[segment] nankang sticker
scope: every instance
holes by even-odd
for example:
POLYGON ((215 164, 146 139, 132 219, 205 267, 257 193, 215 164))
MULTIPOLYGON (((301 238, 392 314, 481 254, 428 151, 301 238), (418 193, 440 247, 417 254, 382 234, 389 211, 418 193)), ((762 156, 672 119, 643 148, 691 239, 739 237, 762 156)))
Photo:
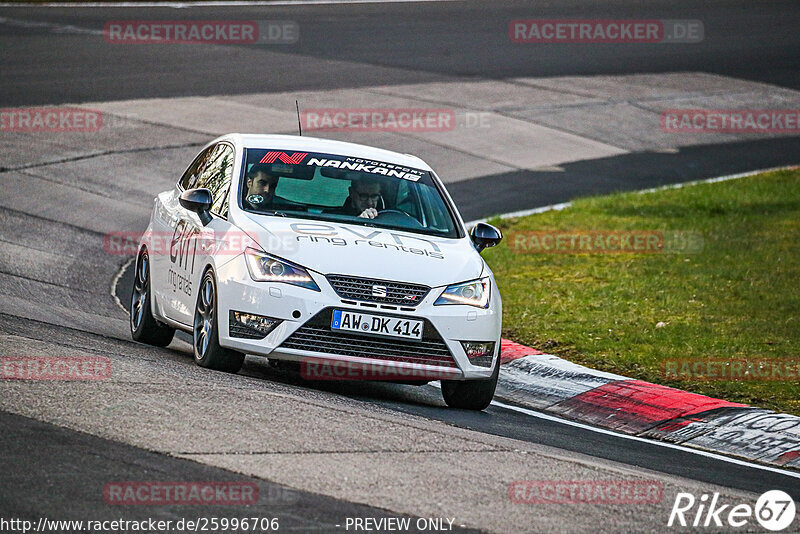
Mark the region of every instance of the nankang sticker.
POLYGON ((416 182, 424 175, 424 171, 387 163, 358 158, 334 159, 319 158, 311 157, 305 164, 322 167, 333 167, 338 169, 356 171, 383 175, 389 177, 394 177, 416 182))

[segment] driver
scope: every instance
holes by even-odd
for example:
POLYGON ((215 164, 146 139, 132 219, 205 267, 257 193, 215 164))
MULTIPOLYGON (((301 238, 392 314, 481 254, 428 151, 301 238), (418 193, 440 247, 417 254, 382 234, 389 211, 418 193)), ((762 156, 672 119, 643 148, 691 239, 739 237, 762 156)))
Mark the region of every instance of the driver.
POLYGON ((378 206, 383 203, 380 183, 375 180, 368 178, 363 178, 357 181, 353 181, 349 189, 349 195, 343 206, 331 211, 333 213, 355 216, 372 219, 378 216, 378 206))
POLYGON ((269 167, 261 167, 254 165, 250 170, 247 175, 245 198, 244 202, 245 206, 256 210, 268 208, 272 205, 275 198, 275 191, 279 177, 269 173, 269 167))

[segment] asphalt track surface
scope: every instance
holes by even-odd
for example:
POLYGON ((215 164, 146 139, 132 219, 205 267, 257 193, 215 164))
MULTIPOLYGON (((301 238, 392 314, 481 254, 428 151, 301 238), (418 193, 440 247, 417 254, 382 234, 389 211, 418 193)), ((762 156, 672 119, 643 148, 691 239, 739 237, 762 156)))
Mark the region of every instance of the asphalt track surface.
POLYGON ((545 4, 516 1, 394 3, 314 6, 207 7, 192 9, 120 8, 65 9, 0 8, 1 17, 72 25, 100 31, 108 20, 204 19, 209 20, 294 20, 301 26, 301 40, 292 46, 264 45, 257 56, 246 53, 251 47, 219 47, 212 50, 189 46, 98 46, 84 35, 56 34, 47 29, 0 27, 1 55, 4 73, 0 85, 0 106, 155 97, 251 93, 355 87, 366 85, 439 81, 455 77, 498 78, 662 72, 702 71, 800 89, 800 40, 796 31, 800 17, 800 5, 790 0, 758 3, 743 1, 676 2, 668 0, 645 2, 564 0, 545 4), (637 19, 695 19, 703 21, 706 37, 702 43, 630 47, 620 43, 589 47, 565 44, 534 48, 513 43, 508 39, 508 21, 534 18, 637 19))
MULTIPOLYGON (((0 106, 6 107, 124 99, 342 89, 366 86, 530 77, 641 73, 704 72, 800 90, 800 4, 791 0, 754 4, 745 1, 713 2, 606 2, 569 0, 531 7, 530 2, 436 2, 306 6, 166 8, 0 8, 0 17, 23 23, 0 24, 0 106), (99 33, 110 20, 290 20, 299 24, 301 39, 293 45, 194 46, 120 45, 97 46, 97 35, 76 34, 64 25, 99 33), (512 43, 508 37, 508 21, 527 18, 644 19, 687 19, 703 21, 705 40, 694 44, 604 45, 559 44, 536 47, 512 43)), ((570 164, 561 172, 514 171, 467 180, 448 186, 466 220, 542 205, 563 202, 579 196, 643 188, 796 163, 800 147, 800 136, 687 147, 673 153, 645 151, 570 164), (490 184, 493 195, 482 194, 490 184)))
MULTIPOLYGON (((230 506, 211 507, 214 511, 198 514, 195 506, 149 507, 145 510, 121 513, 104 502, 103 494, 93 482, 121 481, 153 479, 154 475, 170 480, 186 480, 210 482, 252 482, 258 485, 259 504, 248 508, 248 517, 279 518, 280 530, 300 532, 339 532, 347 517, 399 517, 389 511, 298 491, 264 481, 230 473, 187 460, 180 460, 0 411, 0 438, 3 454, 0 464, 5 474, 0 494, 3 504, 3 514, 36 522, 42 517, 51 519, 73 517, 103 521, 118 519, 123 516, 129 520, 178 521, 183 518, 195 520, 199 517, 243 517, 230 511, 230 506), (54 469, 54 458, 58 459, 59 469, 54 469), (19 465, 29 465, 28 469, 21 471, 19 465)), ((455 526, 454 531, 466 532, 475 531, 455 526)))
MULTIPOLYGON (((199 10, 0 8, 0 17, 101 30, 107 20, 183 18, 296 20, 303 26, 303 37, 297 47, 277 54, 265 46, 256 62, 250 49, 242 47, 98 47, 84 35, 56 33, 47 27, 0 24, 0 106, 57 105, 63 102, 346 88, 364 85, 446 81, 458 77, 486 78, 637 73, 699 70, 796 89, 800 88, 800 3, 706 2, 700 5, 670 2, 639 3, 615 2, 562 2, 534 7, 524 2, 461 2, 335 6, 203 8, 199 10), (698 45, 581 48, 564 45, 535 50, 511 46, 505 32, 509 19, 556 18, 701 19, 710 38, 698 45)), ((652 444, 633 442, 493 406, 481 414, 445 409, 436 388, 381 384, 309 384, 290 371, 274 369, 251 358, 239 378, 195 369, 184 343, 176 342, 171 349, 153 349, 130 342, 107 288, 120 263, 116 258, 97 258, 97 269, 67 269, 68 284, 47 276, 35 278, 13 261, 3 264, 4 295, 28 302, 20 313, 0 313, 3 354, 43 349, 130 356, 130 390, 119 402, 151 398, 151 380, 158 372, 197 384, 197 390, 264 391, 312 402, 333 410, 351 410, 365 417, 376 411, 392 423, 407 417, 425 432, 467 436, 505 454, 517 447, 559 452, 558 462, 543 462, 537 478, 582 477, 586 472, 560 464, 576 457, 576 464, 645 476, 662 476, 669 487, 756 493, 779 487, 800 500, 800 479, 652 444), (32 310, 45 308, 38 292, 50 290, 110 319, 79 328, 44 312, 37 318, 32 310)), ((265 472, 249 465, 215 461, 201 451, 146 444, 146 434, 131 436, 114 428, 137 423, 128 411, 111 417, 91 411, 116 402, 112 392, 97 392, 99 406, 77 409, 59 425, 54 406, 37 403, 14 387, 3 393, 21 395, 15 414, 0 412, 0 465, 4 476, 0 491, 0 516, 111 519, 121 511, 104 505, 99 489, 110 480, 253 480, 264 494, 282 497, 249 510, 247 515, 280 515, 285 530, 341 532, 341 518, 395 516, 408 494, 424 490, 402 486, 395 501, 386 500, 385 509, 348 501, 368 502, 363 491, 349 500, 347 488, 305 491, 269 482, 279 477, 246 475, 265 472)), ((519 195, 528 178, 524 171, 462 181, 448 186, 466 219, 565 201, 583 195, 646 187, 799 162, 800 142, 796 136, 687 147, 675 153, 636 153, 568 164, 552 174, 537 172, 537 190, 519 195), (483 193, 490 182, 496 194, 488 202, 483 193)), ((640 515, 629 511, 612 522, 604 511, 586 507, 546 517, 528 527, 512 515, 516 531, 573 531, 603 522, 597 531, 660 531, 667 520, 664 509, 640 515)), ((26 206, 2 208, 2 238, 9 243, 30 228, 51 234, 40 247, 58 250, 58 243, 89 240, 88 230, 37 214, 26 206)), ((178 507, 125 507, 124 516, 174 518, 211 513, 178 507)), ((457 486, 426 480, 424 484, 452 493, 481 482, 456 478, 457 486)), ((507 525, 499 512, 482 523, 487 530, 502 531, 507 525)), ((129 284, 123 276, 116 294, 125 303, 129 284)), ((147 208, 136 200, 139 224, 146 224, 147 208)), ((78 202, 61 208, 81 215, 88 208, 78 202)), ((314 463, 297 467, 313 479, 314 463)), ((323 433, 345 432, 321 422, 323 433)), ((203 412, 186 411, 202 425, 203 412)), ((300 425, 287 431, 302 434, 309 431, 300 425)), ((238 432, 220 418, 223 431, 238 432)), ((76 393, 63 390, 68 405, 76 393)), ((259 456, 253 450, 229 456, 259 456)), ((441 516, 455 515, 444 505, 441 516)))

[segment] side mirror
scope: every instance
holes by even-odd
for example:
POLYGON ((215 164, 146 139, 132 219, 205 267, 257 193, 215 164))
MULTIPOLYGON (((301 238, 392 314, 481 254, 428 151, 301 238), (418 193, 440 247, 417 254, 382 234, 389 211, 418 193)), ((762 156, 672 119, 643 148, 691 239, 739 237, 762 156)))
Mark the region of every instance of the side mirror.
POLYGON ((474 226, 470 232, 470 237, 479 252, 486 248, 496 246, 502 239, 502 234, 499 229, 486 223, 480 222, 474 226))
POLYGON ((212 219, 210 212, 212 204, 212 195, 209 189, 202 188, 185 190, 180 196, 179 201, 181 206, 190 211, 197 213, 201 221, 204 226, 210 223, 212 219))

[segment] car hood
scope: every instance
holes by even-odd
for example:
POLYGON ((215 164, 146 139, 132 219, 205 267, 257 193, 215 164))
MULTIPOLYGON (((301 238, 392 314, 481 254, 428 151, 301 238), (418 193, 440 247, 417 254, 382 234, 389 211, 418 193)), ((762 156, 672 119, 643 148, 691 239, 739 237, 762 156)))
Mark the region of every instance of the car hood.
POLYGON ((262 250, 323 274, 340 274, 424 284, 433 287, 479 278, 484 270, 484 262, 467 238, 457 239, 445 239, 427 235, 356 225, 283 217, 253 215, 241 213, 235 223, 261 246, 262 250))

